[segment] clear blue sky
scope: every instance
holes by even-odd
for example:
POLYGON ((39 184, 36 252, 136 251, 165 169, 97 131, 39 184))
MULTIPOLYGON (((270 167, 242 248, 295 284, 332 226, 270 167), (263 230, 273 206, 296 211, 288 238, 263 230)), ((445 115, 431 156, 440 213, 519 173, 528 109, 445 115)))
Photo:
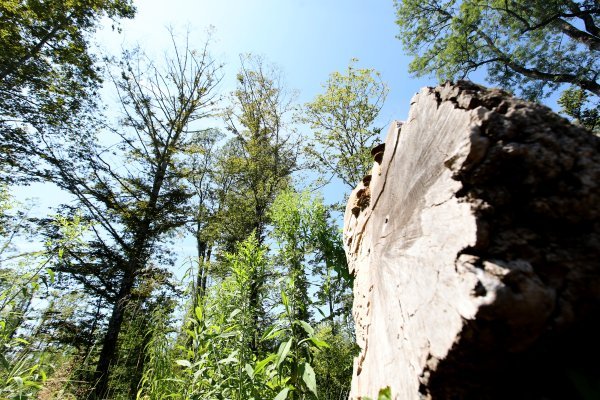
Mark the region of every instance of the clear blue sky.
MULTIPOLYGON (((113 32, 107 23, 107 29, 98 32, 98 42, 105 51, 116 54, 123 48, 138 44, 151 56, 160 59, 163 52, 171 47, 168 27, 172 27, 182 40, 189 29, 191 47, 201 47, 207 38, 207 29, 214 26, 211 55, 225 64, 225 76, 220 89, 225 93, 234 89, 240 54, 249 53, 260 55, 281 69, 289 89, 298 91, 298 100, 301 104, 311 100, 320 92, 330 73, 345 70, 351 58, 359 58, 358 67, 373 68, 381 73, 382 80, 388 84, 390 91, 377 123, 385 133, 390 122, 396 119, 406 119, 411 98, 421 87, 435 84, 434 79, 413 79, 407 72, 409 59, 404 56, 400 41, 396 37, 395 13, 392 0, 223 0, 219 1, 195 0, 141 0, 136 2, 137 14, 135 18, 121 23, 122 33, 113 32)), ((327 202, 341 201, 348 189, 339 185, 331 185, 324 190, 327 202)), ((300 127, 301 133, 308 134, 305 127, 300 127)))
POLYGON ((435 84, 433 79, 411 79, 407 72, 408 58, 404 57, 400 42, 395 36, 397 32, 392 0, 224 0, 217 1, 196 0, 141 0, 135 2, 138 12, 134 20, 122 22, 123 34, 112 34, 109 29, 98 34, 101 45, 116 53, 120 46, 137 43, 152 54, 158 55, 170 47, 167 27, 172 26, 178 33, 184 33, 187 28, 191 29, 190 44, 200 46, 206 39, 205 31, 210 25, 215 27, 212 51, 215 58, 226 63, 227 67, 223 90, 230 90, 239 64, 239 54, 249 52, 263 56, 283 70, 289 88, 299 90, 301 102, 309 101, 318 93, 331 72, 344 70, 353 56, 360 60, 359 66, 373 68, 381 72, 383 80, 390 86, 390 94, 381 115, 381 123, 386 124, 394 119, 403 119, 408 112, 409 100, 420 87, 435 84))

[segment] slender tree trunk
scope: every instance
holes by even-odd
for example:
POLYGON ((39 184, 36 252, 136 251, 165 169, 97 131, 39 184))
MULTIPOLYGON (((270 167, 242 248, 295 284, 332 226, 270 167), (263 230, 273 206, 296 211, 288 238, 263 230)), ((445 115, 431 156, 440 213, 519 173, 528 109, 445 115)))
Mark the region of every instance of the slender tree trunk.
POLYGON ((91 349, 95 344, 95 340, 94 338, 98 324, 98 323, 100 319, 102 307, 102 302, 103 298, 99 297, 91 328, 90 329, 90 340, 86 348, 86 350, 85 354, 89 354, 91 350, 91 349))
POLYGON ((334 308, 333 296, 331 292, 331 286, 328 291, 329 292, 327 295, 329 310, 329 317, 331 325, 331 332, 334 336, 337 332, 337 328, 335 323, 334 314, 335 311, 334 308))
POLYGON ((92 398, 98 400, 106 398, 108 387, 110 367, 116 357, 118 336, 121 329, 124 314, 134 283, 134 274, 132 269, 127 269, 125 276, 123 278, 121 285, 112 313, 107 330, 103 340, 102 348, 95 372, 95 377, 97 382, 93 393, 92 398))
POLYGON ((201 284, 201 289, 204 297, 207 288, 208 274, 208 265, 205 263, 210 261, 212 251, 211 247, 208 247, 207 250, 206 255, 203 266, 204 266, 204 271, 203 278, 201 284))
POLYGON ((196 285, 193 302, 195 308, 199 302, 203 300, 205 293, 204 282, 206 278, 206 270, 205 266, 207 250, 207 243, 200 238, 200 233, 198 232, 196 237, 197 241, 198 263, 198 270, 196 280, 196 285))

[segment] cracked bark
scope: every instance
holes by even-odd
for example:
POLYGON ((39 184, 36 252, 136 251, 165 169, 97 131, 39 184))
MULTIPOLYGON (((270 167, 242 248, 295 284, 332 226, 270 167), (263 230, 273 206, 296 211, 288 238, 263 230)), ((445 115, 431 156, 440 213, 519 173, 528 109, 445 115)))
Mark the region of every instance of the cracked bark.
POLYGON ((351 398, 376 397, 379 389, 390 386, 395 399, 574 399, 594 396, 600 351, 598 322, 600 318, 600 150, 600 139, 577 127, 543 107, 516 99, 499 90, 489 90, 466 81, 423 90, 412 99, 408 122, 391 124, 382 158, 375 163, 370 177, 353 190, 345 216, 344 236, 350 271, 355 274, 354 307, 357 341, 362 350, 355 362, 351 398), (351 212, 366 190, 368 184, 370 196, 367 206, 351 212))

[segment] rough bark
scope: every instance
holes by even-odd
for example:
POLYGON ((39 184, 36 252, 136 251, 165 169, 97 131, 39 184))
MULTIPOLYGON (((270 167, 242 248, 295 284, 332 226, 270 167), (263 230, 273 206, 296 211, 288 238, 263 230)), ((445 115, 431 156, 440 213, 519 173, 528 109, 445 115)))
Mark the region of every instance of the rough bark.
POLYGON ((107 329, 102 342, 102 347, 95 371, 96 384, 91 397, 99 400, 107 398, 109 386, 110 372, 111 367, 115 360, 117 352, 118 337, 120 333, 127 305, 130 299, 130 295, 134 285, 135 277, 132 271, 127 271, 122 281, 121 286, 115 301, 107 329))
POLYGON ((390 386, 394 399, 578 399, 596 395, 600 344, 600 214, 600 139, 539 105, 518 100, 499 90, 489 90, 466 81, 423 90, 413 98, 407 122, 392 124, 384 148, 374 149, 374 169, 352 193, 346 210, 344 238, 350 269, 355 276, 353 311, 360 354, 355 361, 351 398, 376 397, 379 389, 390 386))

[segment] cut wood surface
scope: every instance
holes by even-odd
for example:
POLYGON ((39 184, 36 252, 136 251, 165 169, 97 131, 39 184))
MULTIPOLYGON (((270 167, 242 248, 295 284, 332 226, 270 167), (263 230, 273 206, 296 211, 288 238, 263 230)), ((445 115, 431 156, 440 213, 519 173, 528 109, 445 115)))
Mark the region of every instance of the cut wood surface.
POLYGON ((600 190, 600 139, 551 112, 548 108, 519 100, 499 90, 490 90, 465 81, 433 88, 425 88, 413 98, 407 122, 391 124, 384 146, 374 150, 374 169, 352 193, 345 214, 344 240, 350 269, 354 276, 354 315, 360 354, 355 360, 351 399, 368 396, 376 399, 380 389, 390 386, 394 399, 582 399, 593 393, 598 382, 600 283, 600 190))

